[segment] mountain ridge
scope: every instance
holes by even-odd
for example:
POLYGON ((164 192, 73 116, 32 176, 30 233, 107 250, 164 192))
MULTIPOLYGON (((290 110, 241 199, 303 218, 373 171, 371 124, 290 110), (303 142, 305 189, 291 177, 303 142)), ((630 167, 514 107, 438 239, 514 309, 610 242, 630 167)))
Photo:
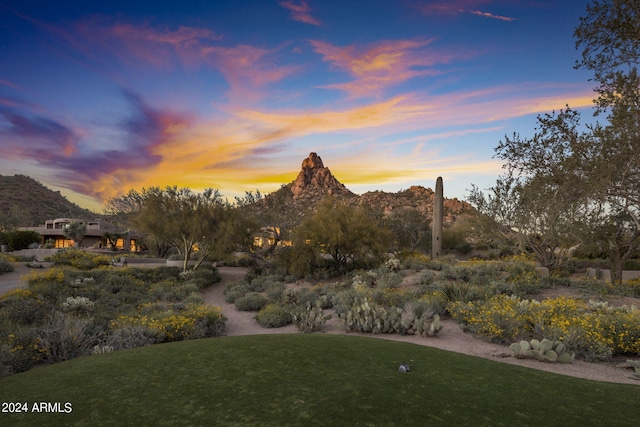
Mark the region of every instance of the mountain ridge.
MULTIPOLYGON (((6 221, 18 221, 11 225, 19 227, 26 226, 38 226, 43 224, 46 220, 64 217, 75 218, 93 218, 99 216, 87 209, 82 208, 69 200, 58 191, 52 190, 36 180, 26 175, 17 174, 12 176, 8 175, 0 175, 0 217, 6 221)), ((6 225, 0 223, 0 228, 6 225)))
MULTIPOLYGON (((315 152, 311 152, 302 162, 301 169, 295 180, 283 186, 278 190, 265 196, 263 204, 267 206, 273 206, 289 204, 300 217, 312 210, 325 196, 332 196, 351 204, 366 205, 377 208, 385 216, 397 209, 403 209, 410 208, 415 209, 428 218, 432 217, 432 212, 434 193, 433 189, 420 186, 413 186, 395 193, 380 191, 372 191, 359 195, 352 192, 333 175, 328 167, 324 165, 321 158, 315 152)), ((456 198, 449 199, 444 198, 444 222, 450 224, 456 221, 460 216, 471 212, 475 209, 469 204, 456 198)))
MULTIPOLYGON (((385 216, 398 209, 416 209, 427 218, 431 218, 434 193, 432 189, 419 186, 413 186, 395 193, 380 191, 372 191, 359 195, 352 192, 333 175, 317 153, 312 152, 302 162, 300 171, 295 179, 274 192, 268 194, 254 207, 278 211, 292 212, 297 218, 301 218, 313 210, 318 203, 326 196, 332 196, 354 205, 365 205, 374 208, 385 216)), ((12 176, 0 176, 0 219, 5 218, 16 212, 22 217, 16 226, 37 226, 43 224, 46 220, 64 217, 79 218, 92 218, 103 217, 79 206, 68 200, 58 191, 51 190, 33 178, 17 174, 12 176)), ((473 211, 473 207, 467 203, 456 198, 450 199, 444 198, 444 223, 454 223, 460 216, 473 211)))

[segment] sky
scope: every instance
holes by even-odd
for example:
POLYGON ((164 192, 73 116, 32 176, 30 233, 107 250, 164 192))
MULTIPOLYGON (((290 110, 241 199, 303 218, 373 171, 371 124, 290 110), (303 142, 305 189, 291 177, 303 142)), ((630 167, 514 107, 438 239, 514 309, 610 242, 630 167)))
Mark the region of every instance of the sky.
POLYGON ((134 189, 172 185, 194 189, 216 188, 229 199, 257 189, 265 195, 294 180, 309 152, 316 152, 338 180, 355 193, 378 190, 394 192, 416 185, 433 188, 438 175, 443 177, 445 197, 465 199, 472 184, 482 189, 493 185, 503 169, 493 150, 506 135, 533 136, 537 115, 564 108, 591 109, 594 85, 585 72, 572 68, 579 56, 572 34, 589 1, 525 0, 342 0, 62 1, 0 0, 0 175, 26 174, 84 207, 101 213, 104 201, 134 189))

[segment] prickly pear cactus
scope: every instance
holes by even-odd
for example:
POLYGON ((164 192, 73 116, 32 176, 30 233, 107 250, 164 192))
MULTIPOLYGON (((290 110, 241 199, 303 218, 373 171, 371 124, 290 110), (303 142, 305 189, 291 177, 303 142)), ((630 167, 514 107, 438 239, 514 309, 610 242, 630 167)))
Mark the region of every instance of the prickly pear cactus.
POLYGON ((576 354, 567 352, 566 346, 560 341, 553 341, 546 339, 540 341, 533 339, 530 341, 519 341, 521 342, 511 344, 510 348, 516 358, 530 358, 542 361, 550 362, 567 363, 573 362, 576 354))
POLYGON ((331 319, 332 315, 325 315, 321 307, 321 301, 318 301, 316 305, 312 306, 308 304, 304 310, 293 313, 293 322, 300 331, 307 333, 321 331, 327 320, 331 319))
POLYGON ((396 333, 402 335, 409 335, 418 334, 424 337, 437 335, 442 328, 439 316, 435 315, 424 315, 419 318, 412 316, 403 316, 403 310, 398 307, 390 307, 386 308, 364 298, 363 301, 356 300, 354 304, 348 311, 338 314, 339 318, 343 321, 347 332, 368 332, 376 334, 387 333, 396 333))

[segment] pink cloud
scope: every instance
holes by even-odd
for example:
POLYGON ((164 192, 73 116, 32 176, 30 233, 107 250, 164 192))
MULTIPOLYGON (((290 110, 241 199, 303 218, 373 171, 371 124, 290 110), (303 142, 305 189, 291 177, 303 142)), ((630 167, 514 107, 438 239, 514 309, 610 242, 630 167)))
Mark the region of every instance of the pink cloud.
POLYGON ((291 19, 296 21, 313 25, 317 26, 321 25, 321 22, 310 14, 311 10, 312 10, 304 0, 297 4, 290 0, 288 1, 281 1, 280 4, 283 8, 290 10, 291 19))
POLYGON ((295 67, 278 65, 275 56, 279 48, 269 50, 247 45, 221 46, 222 35, 210 29, 204 28, 181 26, 176 29, 158 29, 145 24, 137 25, 119 22, 115 24, 101 18, 94 18, 78 23, 70 28, 60 28, 37 23, 48 32, 83 54, 102 68, 111 68, 111 58, 115 57, 122 63, 131 66, 149 64, 158 69, 171 70, 177 66, 188 68, 206 67, 220 71, 229 85, 231 96, 245 96, 249 101, 263 96, 256 90, 267 84, 276 82, 296 71, 295 67))
POLYGON ((232 47, 209 46, 202 49, 202 55, 208 64, 218 69, 223 75, 231 87, 231 92, 237 96, 242 93, 244 97, 252 97, 251 93, 256 96, 255 90, 267 84, 279 81, 297 70, 295 66, 278 66, 266 58, 274 53, 273 51, 246 45, 232 47))
POLYGON ((441 72, 434 67, 449 62, 455 58, 454 54, 437 52, 426 48, 432 43, 431 39, 384 41, 367 46, 363 48, 353 45, 343 47, 335 46, 325 42, 310 40, 311 44, 317 52, 323 56, 323 60, 330 63, 334 66, 351 74, 356 79, 349 82, 330 85, 324 87, 342 90, 348 93, 353 97, 379 95, 389 86, 401 83, 415 77, 433 75, 441 72))
POLYGON ((0 85, 6 86, 10 88, 19 91, 23 91, 21 90, 23 89, 7 80, 0 79, 0 85))
POLYGON ((516 18, 500 15, 496 15, 489 12, 485 12, 477 9, 480 5, 487 5, 495 2, 495 0, 451 0, 447 1, 428 2, 428 4, 420 5, 419 10, 426 15, 455 15, 463 13, 469 13, 477 16, 511 22, 516 20, 516 18))
POLYGON ((508 17, 506 16, 496 15, 486 12, 479 11, 477 10, 472 10, 474 11, 470 11, 470 13, 475 15, 494 19, 503 20, 509 22, 516 20, 516 18, 508 17))

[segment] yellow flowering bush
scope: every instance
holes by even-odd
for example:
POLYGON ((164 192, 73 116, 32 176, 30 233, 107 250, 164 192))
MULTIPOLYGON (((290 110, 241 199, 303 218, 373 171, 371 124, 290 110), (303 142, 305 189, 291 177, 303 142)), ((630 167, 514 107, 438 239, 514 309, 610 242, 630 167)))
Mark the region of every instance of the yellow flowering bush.
POLYGON ((176 313, 169 310, 161 312, 157 312, 151 315, 142 315, 132 316, 122 315, 118 317, 110 322, 110 328, 114 330, 130 326, 141 326, 152 332, 155 335, 157 342, 174 341, 211 336, 219 335, 222 331, 226 319, 222 314, 221 310, 217 308, 213 308, 203 305, 192 305, 182 311, 176 313))
POLYGON ((52 268, 40 270, 33 270, 26 274, 23 278, 30 285, 48 284, 51 283, 61 284, 65 282, 65 270, 61 268, 53 267, 52 268))
POLYGON ((449 311, 454 318, 462 322, 468 330, 499 342, 508 342, 522 337, 531 330, 532 318, 526 306, 522 306, 520 298, 501 294, 485 300, 466 302, 458 301, 452 302, 449 306, 449 311))
POLYGON ((459 302, 450 303, 449 310, 452 316, 463 324, 468 330, 496 341, 505 342, 514 341, 532 334, 553 340, 560 340, 570 349, 591 359, 606 359, 614 355, 625 355, 636 356, 640 355, 640 311, 634 307, 610 307, 606 304, 589 304, 579 299, 563 297, 551 298, 540 301, 523 299, 515 296, 498 295, 483 301, 459 302))

